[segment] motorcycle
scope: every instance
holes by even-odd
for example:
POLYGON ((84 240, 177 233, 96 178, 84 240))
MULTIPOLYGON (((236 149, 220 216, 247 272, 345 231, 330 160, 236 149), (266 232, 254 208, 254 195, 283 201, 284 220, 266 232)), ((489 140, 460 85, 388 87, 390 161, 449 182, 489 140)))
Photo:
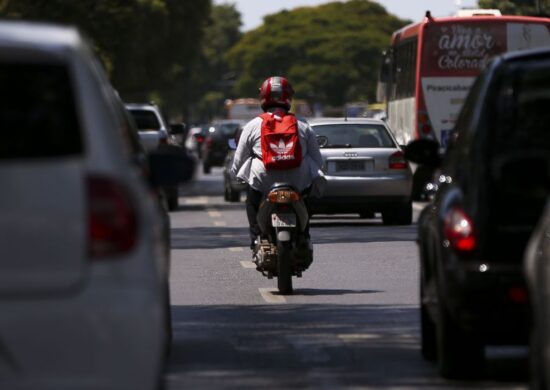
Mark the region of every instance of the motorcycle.
POLYGON ((265 276, 270 279, 277 276, 277 284, 280 294, 293 294, 292 276, 302 277, 302 273, 310 266, 313 260, 313 248, 306 232, 309 217, 304 198, 308 197, 306 192, 302 194, 290 185, 285 183, 276 183, 268 192, 258 208, 257 222, 261 232, 256 241, 253 260, 258 270, 265 276))

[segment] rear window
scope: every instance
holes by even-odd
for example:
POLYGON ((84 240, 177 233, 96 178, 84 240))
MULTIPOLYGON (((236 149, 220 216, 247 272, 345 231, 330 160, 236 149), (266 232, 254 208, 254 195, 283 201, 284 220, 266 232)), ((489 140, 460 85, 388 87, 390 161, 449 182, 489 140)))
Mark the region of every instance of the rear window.
POLYGON ((9 63, 0 63, 0 140, 0 159, 39 158, 64 156, 81 154, 83 150, 81 135, 70 76, 66 66, 56 65, 9 63))
POLYGON ((240 124, 238 123, 229 123, 227 124, 223 124, 216 126, 215 127, 221 131, 221 133, 227 136, 234 136, 237 131, 238 129, 239 131, 240 124))
POLYGON ((325 148, 354 147, 359 148, 363 147, 367 148, 390 148, 395 146, 385 127, 381 125, 371 124, 359 124, 349 123, 347 124, 339 124, 315 125, 313 128, 317 136, 322 136, 327 137, 328 141, 325 148))
POLYGON ((510 103, 511 109, 507 110, 500 122, 501 126, 497 128, 498 135, 495 139, 495 147, 498 152, 525 150, 542 149, 550 152, 550 62, 543 65, 537 65, 518 72, 515 84, 515 94, 510 103))
POLYGON ((147 110, 131 109, 130 112, 134 120, 138 130, 148 130, 159 131, 161 127, 160 123, 156 114, 152 110, 147 110))

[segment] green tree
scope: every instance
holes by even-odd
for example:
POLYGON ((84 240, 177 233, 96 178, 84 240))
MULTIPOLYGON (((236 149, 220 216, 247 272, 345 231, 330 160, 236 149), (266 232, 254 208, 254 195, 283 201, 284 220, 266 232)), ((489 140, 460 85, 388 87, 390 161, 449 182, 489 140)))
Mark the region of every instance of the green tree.
POLYGON ((209 120, 222 110, 224 100, 231 96, 235 76, 229 67, 226 57, 227 51, 239 41, 242 35, 240 28, 242 24, 240 14, 233 3, 213 6, 205 31, 204 38, 202 42, 199 58, 196 64, 193 81, 193 99, 196 103, 194 106, 195 120, 209 120))
POLYGON ((405 24, 405 22, 387 13, 385 9, 377 3, 366 0, 352 0, 345 2, 334 2, 315 7, 304 7, 278 13, 265 17, 263 25, 245 35, 231 50, 228 55, 231 66, 238 74, 236 89, 237 93, 243 96, 256 96, 259 85, 267 77, 273 75, 283 75, 288 77, 294 85, 298 97, 309 101, 335 105, 341 105, 347 101, 354 100, 374 99, 376 81, 382 52, 389 44, 391 33, 405 24))
POLYGON ((0 4, 0 16, 9 19, 20 19, 68 24, 77 26, 89 37, 103 61, 114 85, 125 100, 143 101, 157 96, 169 112, 184 112, 189 98, 184 92, 189 88, 193 62, 199 52, 202 33, 211 8, 211 0, 80 0, 76 1, 58 0, 2 0, 0 4))
MULTIPOLYGON (((538 0, 479 0, 479 7, 489 9, 499 9, 503 14, 508 15, 536 15, 538 12, 536 5, 538 0)), ((547 1, 545 0, 540 0, 541 7, 547 1)))

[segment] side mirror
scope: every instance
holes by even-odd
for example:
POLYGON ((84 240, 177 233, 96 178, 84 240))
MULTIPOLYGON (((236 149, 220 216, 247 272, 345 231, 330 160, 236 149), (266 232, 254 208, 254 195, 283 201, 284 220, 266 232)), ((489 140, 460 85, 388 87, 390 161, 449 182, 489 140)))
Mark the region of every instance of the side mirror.
POLYGON ((195 162, 185 151, 182 147, 168 144, 159 146, 157 150, 151 151, 148 155, 151 182, 153 186, 175 186, 192 179, 195 169, 195 162))
POLYGON ((439 142, 429 139, 420 139, 410 142, 404 149, 404 153, 407 160, 420 165, 423 165, 434 168, 439 168, 441 164, 442 159, 439 152, 439 142))
POLYGON ((228 145, 231 150, 236 150, 237 146, 237 143, 235 138, 232 138, 228 140, 228 145))

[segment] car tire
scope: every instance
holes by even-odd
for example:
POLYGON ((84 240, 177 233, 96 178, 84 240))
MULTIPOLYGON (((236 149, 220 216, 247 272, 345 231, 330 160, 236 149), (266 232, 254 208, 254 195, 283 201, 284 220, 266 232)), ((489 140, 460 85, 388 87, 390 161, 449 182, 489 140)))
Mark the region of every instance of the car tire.
POLYGON ((529 388, 532 390, 544 390, 548 389, 545 371, 543 365, 543 354, 541 346, 540 337, 537 330, 536 320, 531 326, 530 334, 529 357, 529 377, 530 383, 529 388))
POLYGON ((473 335, 460 328, 449 314, 448 310, 443 301, 441 295, 438 298, 438 322, 436 326, 438 371, 441 376, 447 379, 477 379, 481 377, 485 368, 484 345, 473 335))
POLYGON ((206 174, 210 174, 211 170, 211 166, 205 163, 203 163, 203 173, 206 174))
POLYGON ((383 211, 382 214, 382 220, 384 225, 410 225, 412 222, 412 216, 413 212, 412 207, 412 202, 410 201, 404 204, 398 205, 383 211))
POLYGON ((167 195, 167 200, 168 210, 170 211, 174 211, 178 209, 179 205, 179 198, 178 193, 176 188, 175 192, 174 190, 170 190, 167 195))
POLYGON ((233 190, 230 186, 229 189, 228 195, 229 199, 227 199, 231 202, 239 202, 240 200, 240 193, 241 192, 233 190))
POLYGON ((424 280, 421 280, 420 285, 420 299, 421 305, 420 309, 421 321, 421 349, 422 355, 425 360, 433 362, 436 361, 437 355, 437 349, 436 328, 435 323, 430 316, 425 300, 425 284, 424 280))

